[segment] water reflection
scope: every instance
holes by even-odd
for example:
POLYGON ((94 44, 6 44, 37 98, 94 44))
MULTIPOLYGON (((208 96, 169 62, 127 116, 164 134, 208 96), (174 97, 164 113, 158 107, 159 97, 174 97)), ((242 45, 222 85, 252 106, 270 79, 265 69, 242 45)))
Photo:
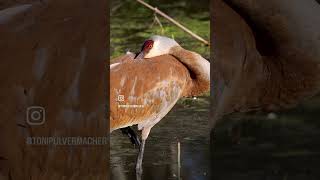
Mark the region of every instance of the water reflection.
MULTIPOLYGON (((320 179, 320 173, 318 165, 320 161, 320 120, 320 98, 318 97, 291 110, 273 114, 259 113, 253 113, 227 117, 219 124, 210 148, 209 130, 207 124, 208 119, 207 100, 201 98, 207 103, 192 104, 187 107, 178 104, 161 122, 154 127, 147 142, 143 167, 144 171, 143 179, 150 180, 178 179, 177 143, 181 141, 181 179, 188 180, 230 180, 234 179, 241 180, 255 180, 259 179, 272 180, 299 180, 303 179, 314 180, 320 179), (235 133, 238 137, 238 141, 233 141, 235 133)), ((135 180, 135 162, 138 150, 133 148, 129 140, 119 132, 114 132, 111 137, 111 157, 112 179, 135 180)))
MULTIPOLYGON (((209 102, 208 98, 199 98, 196 100, 192 100, 188 101, 188 105, 184 104, 177 104, 172 111, 153 128, 146 143, 143 165, 143 175, 142 179, 149 180, 179 179, 178 144, 180 141, 180 152, 181 166, 180 173, 181 179, 188 180, 203 180, 210 179, 208 174, 210 161, 209 144, 208 114, 209 102)), ((112 172, 111 179, 116 180, 131 180, 135 179, 135 165, 138 152, 138 149, 133 147, 128 138, 122 135, 121 132, 116 131, 111 134, 111 166, 112 172)))
POLYGON ((214 141, 212 145, 213 179, 224 180, 236 179, 241 180, 254 180, 258 179, 275 180, 300 180, 304 179, 313 180, 320 179, 320 174, 318 165, 320 161, 320 123, 319 119, 320 115, 320 97, 311 100, 291 110, 273 114, 257 113, 225 118, 223 123, 220 123, 215 134, 214 141), (236 134, 238 143, 233 143, 231 137, 236 134), (231 127, 235 127, 236 133, 232 133, 231 127))

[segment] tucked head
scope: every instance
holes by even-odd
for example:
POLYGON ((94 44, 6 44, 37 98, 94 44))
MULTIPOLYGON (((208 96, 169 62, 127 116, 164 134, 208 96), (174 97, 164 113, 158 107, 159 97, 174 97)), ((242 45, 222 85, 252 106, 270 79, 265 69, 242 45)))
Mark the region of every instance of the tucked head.
POLYGON ((172 47, 179 46, 179 44, 174 40, 170 38, 162 36, 156 35, 154 36, 153 36, 144 42, 140 52, 136 55, 135 59, 151 58, 157 56, 163 55, 165 54, 169 54, 169 52, 172 47))

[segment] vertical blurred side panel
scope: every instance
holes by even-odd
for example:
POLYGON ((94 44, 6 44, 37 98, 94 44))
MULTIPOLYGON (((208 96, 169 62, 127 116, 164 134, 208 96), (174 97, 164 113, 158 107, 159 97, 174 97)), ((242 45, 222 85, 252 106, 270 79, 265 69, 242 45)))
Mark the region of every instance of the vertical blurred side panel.
POLYGON ((109 125, 107 111, 107 97, 108 67, 107 63, 108 51, 108 4, 106 0, 68 0, 26 1, 22 0, 14 1, 7 0, 0 4, 0 99, 0 179, 16 180, 21 179, 45 179, 49 180, 66 179, 88 180, 93 179, 107 179, 109 148, 108 142, 98 145, 31 145, 27 143, 28 137, 106 137, 109 131, 109 125), (43 121, 39 124, 33 124, 28 121, 30 108, 39 106, 45 109, 45 113, 40 114, 43 121))
POLYGON ((244 0, 211 0, 211 7, 211 107, 211 161, 213 165, 213 179, 222 179, 319 179, 320 175, 318 170, 319 154, 319 104, 320 78, 319 74, 320 54, 320 6, 319 1, 279 0, 260 1, 244 0), (300 168, 303 163, 303 170, 300 168))

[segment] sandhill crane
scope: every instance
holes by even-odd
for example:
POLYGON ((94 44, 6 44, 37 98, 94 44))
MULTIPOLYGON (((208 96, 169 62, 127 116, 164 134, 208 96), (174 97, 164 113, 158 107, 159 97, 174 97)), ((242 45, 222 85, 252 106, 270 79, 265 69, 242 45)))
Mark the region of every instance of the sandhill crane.
POLYGON ((285 0, 281 1, 275 0, 266 1, 234 0, 227 1, 219 0, 214 0, 212 6, 213 7, 212 40, 213 67, 211 79, 213 85, 212 89, 214 98, 212 105, 212 110, 214 118, 213 127, 220 118, 225 114, 236 112, 245 112, 253 110, 261 110, 272 111, 291 107, 307 98, 312 96, 319 92, 320 84, 320 5, 313 1, 285 0))
POLYGON ((198 54, 184 49, 174 40, 166 37, 158 36, 153 36, 145 41, 140 53, 136 55, 136 59, 133 58, 112 64, 110 68, 110 131, 134 125, 138 125, 138 129, 142 131, 142 140, 137 160, 136 169, 137 175, 142 174, 142 164, 145 142, 150 132, 151 128, 161 120, 173 107, 180 97, 196 96, 209 90, 210 82, 210 63, 198 54))

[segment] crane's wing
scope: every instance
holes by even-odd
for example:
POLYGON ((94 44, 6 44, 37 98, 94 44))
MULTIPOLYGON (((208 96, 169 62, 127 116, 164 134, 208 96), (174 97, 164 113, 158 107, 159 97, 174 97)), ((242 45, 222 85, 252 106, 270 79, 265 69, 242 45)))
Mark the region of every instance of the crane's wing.
POLYGON ((127 61, 116 65, 110 69, 110 111, 111 131, 120 128, 138 124, 139 129, 146 127, 151 127, 163 118, 171 109, 180 97, 190 78, 188 71, 180 62, 171 56, 167 55, 136 61, 127 61))
POLYGON ((134 59, 135 55, 134 53, 128 52, 126 54, 112 59, 111 58, 110 63, 111 65, 117 63, 121 63, 125 61, 132 60, 134 59))

